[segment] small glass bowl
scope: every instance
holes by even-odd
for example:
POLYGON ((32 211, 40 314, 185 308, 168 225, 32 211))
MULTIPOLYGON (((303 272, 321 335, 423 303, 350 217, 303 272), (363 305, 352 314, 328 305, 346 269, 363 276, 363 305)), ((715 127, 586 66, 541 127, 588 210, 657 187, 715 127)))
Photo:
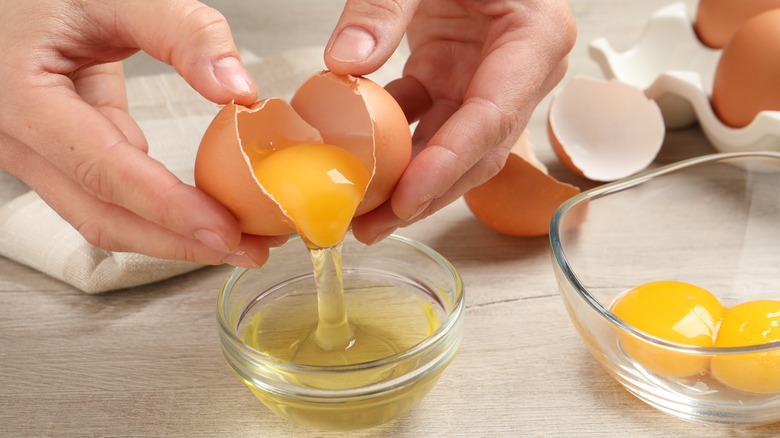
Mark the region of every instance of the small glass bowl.
POLYGON ((676 280, 694 284, 711 292, 727 307, 743 302, 763 299, 778 300, 780 271, 780 154, 772 152, 714 153, 669 165, 584 192, 564 203, 553 216, 550 231, 553 265, 560 292, 571 320, 593 355, 619 383, 640 399, 660 410, 686 420, 713 423, 756 425, 780 421, 780 393, 762 393, 737 390, 718 381, 710 371, 682 378, 656 373, 631 358, 623 348, 627 342, 683 360, 701 358, 709 363, 726 358, 747 364, 763 361, 763 367, 775 367, 768 377, 773 383, 780 382, 780 343, 728 348, 696 347, 665 341, 641 331, 615 316, 609 309, 620 294, 636 286, 656 280, 676 280))
MULTIPOLYGON (((303 242, 297 236, 281 247, 273 249, 269 262, 259 269, 235 269, 225 282, 218 296, 217 317, 223 353, 230 368, 270 410, 306 428, 318 430, 347 430, 373 427, 399 417, 414 407, 434 385, 438 377, 455 356, 462 339, 464 311, 464 292, 460 276, 449 262, 433 250, 413 240, 393 235, 372 246, 363 245, 350 236, 345 239, 342 250, 343 278, 348 315, 360 310, 350 306, 349 297, 370 290, 362 306, 392 312, 394 302, 371 301, 371 292, 384 288, 404 289, 404 295, 415 294, 440 324, 420 342, 402 351, 384 358, 352 365, 304 365, 264 354, 244 342, 247 326, 257 312, 269 305, 299 305, 303 302, 316 309, 317 295, 311 259, 303 242)), ((404 330, 406 315, 395 319, 398 330, 404 330)))

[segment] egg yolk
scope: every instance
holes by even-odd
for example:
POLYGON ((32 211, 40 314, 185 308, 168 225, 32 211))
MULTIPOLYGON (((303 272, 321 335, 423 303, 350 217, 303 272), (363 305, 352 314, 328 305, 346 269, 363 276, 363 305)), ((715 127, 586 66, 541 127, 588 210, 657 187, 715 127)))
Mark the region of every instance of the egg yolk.
POLYGON ((331 247, 341 242, 364 195, 371 176, 368 170, 359 159, 345 149, 325 144, 301 144, 280 149, 253 163, 253 171, 258 181, 264 188, 285 211, 295 225, 298 231, 310 247, 324 248, 331 247))
MULTIPOLYGON (((731 347, 757 345, 780 341, 780 301, 770 300, 759 300, 739 304, 726 310, 715 343, 715 347, 731 347)), ((780 353, 775 351, 734 355, 718 355, 711 360, 711 371, 713 376, 723 383, 738 390, 757 393, 780 393, 780 353)))
MULTIPOLYGON (((723 313, 723 307, 717 298, 705 289, 684 282, 672 281, 656 281, 641 285, 626 292, 613 303, 611 310, 617 317, 646 333, 664 340, 687 345, 709 347, 714 345, 719 322, 723 313)), ((709 366, 709 357, 701 355, 692 355, 662 348, 628 335, 622 335, 621 346, 628 355, 647 369, 657 373, 674 377, 683 377, 706 374, 709 366)))

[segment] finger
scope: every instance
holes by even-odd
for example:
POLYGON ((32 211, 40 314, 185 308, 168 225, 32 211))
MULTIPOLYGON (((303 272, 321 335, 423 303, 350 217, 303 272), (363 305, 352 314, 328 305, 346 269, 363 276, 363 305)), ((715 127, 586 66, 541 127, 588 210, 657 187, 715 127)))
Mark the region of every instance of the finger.
MULTIPOLYGON (((123 132, 106 117, 77 94, 77 86, 63 73, 69 64, 76 66, 74 77, 78 79, 79 71, 90 71, 89 63, 70 63, 64 56, 74 56, 78 59, 88 59, 86 49, 70 39, 51 40, 56 47, 42 48, 38 58, 42 64, 28 63, 18 67, 27 74, 3 75, 2 88, 14 91, 5 93, 8 105, 0 113, 0 132, 9 133, 22 144, 27 145, 100 200, 119 205, 154 223, 190 239, 197 239, 213 249, 228 254, 239 244, 241 236, 237 221, 227 210, 205 194, 181 182, 161 164, 130 144, 123 132)), ((107 10, 131 3, 144 10, 164 8, 169 2, 155 2, 141 5, 134 2, 85 2, 80 7, 97 8, 89 16, 95 20, 103 20, 100 27, 85 21, 85 32, 98 28, 100 35, 89 35, 89 39, 100 38, 107 44, 127 43, 122 46, 133 47, 132 34, 120 24, 118 16, 98 17, 107 10)), ((146 25, 156 22, 146 16, 146 25)))
POLYGON ((428 129, 436 129, 424 148, 413 158, 397 185, 392 198, 393 209, 397 216, 408 221, 420 215, 435 199, 440 198, 461 180, 467 172, 471 173, 470 181, 466 181, 466 185, 477 184, 495 174, 501 168, 513 141, 519 133, 515 135, 516 125, 508 116, 492 103, 484 100, 472 100, 466 102, 454 112, 452 106, 445 104, 435 105, 429 114, 423 119, 418 127, 424 140, 428 129))
POLYGON ((83 191, 78 185, 45 159, 20 143, 4 135, 0 140, 0 145, 6 153, 0 155, 0 165, 21 179, 64 219, 69 223, 92 245, 111 251, 143 253, 157 258, 183 260, 206 264, 230 263, 238 266, 255 267, 262 265, 268 259, 268 246, 277 242, 276 238, 261 238, 249 240, 250 245, 242 243, 234 253, 230 254, 215 250, 192 238, 187 238, 146 220, 122 207, 102 201, 83 191))
POLYGON ((371 211, 361 216, 354 218, 351 227, 353 234, 358 241, 371 245, 380 241, 394 232, 404 221, 396 216, 393 212, 390 202, 388 201, 371 211))
POLYGON ((230 253, 240 242, 240 233, 236 219, 222 206, 202 192, 182 182, 160 163, 137 148, 131 146, 121 131, 97 110, 82 100, 67 84, 61 75, 51 75, 45 90, 37 82, 22 88, 18 95, 28 104, 20 107, 7 132, 15 132, 19 142, 29 146, 98 199, 122 206, 148 220, 185 237, 197 239, 217 250, 230 253), (88 136, 80 129, 73 128, 86 125, 89 129, 88 136))
MULTIPOLYGON (((556 60, 554 65, 527 65, 532 62, 526 57, 509 56, 523 51, 521 42, 499 48, 482 62, 465 92, 462 106, 448 118, 446 104, 457 104, 443 99, 435 100, 432 108, 418 126, 416 144, 431 135, 424 149, 415 156, 399 182, 393 195, 392 203, 395 214, 406 221, 410 221, 424 212, 430 213, 496 174, 503 165, 510 149, 526 125, 533 111, 541 100, 563 76, 567 61, 556 60), (525 71, 524 75, 516 75, 520 71, 525 71)), ((541 54, 529 55, 533 60, 541 54)))
POLYGON ((363 75, 371 73, 383 65, 397 48, 421 0, 348 0, 340 18, 326 46, 325 53, 325 63, 330 70, 342 74, 363 75))
POLYGON ((107 37, 127 42, 133 47, 138 47, 152 56, 173 66, 186 81, 206 98, 217 103, 228 103, 231 99, 242 105, 249 105, 257 99, 258 90, 242 63, 229 26, 224 16, 215 9, 193 0, 150 2, 146 0, 125 0, 113 2, 85 2, 90 17, 108 28, 107 37))
POLYGON ((501 168, 506 159, 509 147, 496 147, 494 143, 503 141, 503 130, 496 127, 502 118, 491 105, 479 102, 466 103, 460 109, 448 102, 435 103, 417 126, 414 138, 414 145, 427 144, 412 160, 399 181, 389 202, 377 209, 355 219, 353 232, 358 240, 368 243, 374 243, 382 239, 399 227, 408 225, 442 208, 455 200, 469 189, 493 175, 501 168), (482 146, 483 138, 491 136, 495 139, 486 146, 482 146))
POLYGON ((425 87, 415 78, 410 76, 406 76, 390 82, 384 88, 392 95, 404 112, 407 120, 410 124, 419 120, 422 116, 432 106, 432 101, 425 87))
POLYGON ((120 62, 95 65, 82 70, 72 76, 72 80, 76 91, 87 103, 96 108, 114 124, 119 128, 131 145, 148 154, 148 143, 142 131, 136 122, 129 116, 127 97, 122 66, 120 62))
POLYGON ((232 265, 246 267, 251 267, 247 262, 247 257, 249 262, 256 264, 258 266, 262 266, 268 259, 270 255, 270 248, 278 247, 286 243, 289 237, 288 235, 276 236, 262 236, 243 234, 240 245, 234 253, 226 257, 223 262, 232 265))

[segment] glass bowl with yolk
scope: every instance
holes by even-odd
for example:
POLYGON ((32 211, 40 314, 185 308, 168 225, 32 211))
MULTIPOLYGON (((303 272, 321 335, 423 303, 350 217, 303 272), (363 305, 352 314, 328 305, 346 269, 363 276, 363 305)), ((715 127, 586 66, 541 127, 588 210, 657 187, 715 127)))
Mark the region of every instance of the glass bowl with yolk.
POLYGON ((679 418, 699 422, 735 425, 756 425, 780 422, 780 290, 776 281, 780 264, 780 152, 733 152, 701 156, 647 170, 631 177, 597 187, 569 199, 556 211, 550 225, 551 256, 558 288, 570 319, 594 360, 608 372, 600 378, 583 377, 581 391, 603 392, 612 377, 630 393, 651 406, 679 418))

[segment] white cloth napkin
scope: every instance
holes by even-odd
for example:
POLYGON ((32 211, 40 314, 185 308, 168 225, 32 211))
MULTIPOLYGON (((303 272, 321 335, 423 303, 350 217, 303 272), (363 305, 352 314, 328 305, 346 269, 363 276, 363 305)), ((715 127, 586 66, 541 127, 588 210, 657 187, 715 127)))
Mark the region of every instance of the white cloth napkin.
MULTIPOLYGON (((44 203, 39 196, 9 174, 0 171, 0 255, 31 267, 71 285, 87 293, 96 293, 135 286, 164 279, 197 269, 200 265, 193 263, 158 259, 134 253, 111 252, 94 247, 44 203)), ((162 162, 184 182, 192 184, 194 159, 202 134, 218 110, 218 106, 208 101, 191 89, 181 77, 173 73, 128 78, 127 84, 130 112, 146 135, 150 146, 150 155, 162 162)), ((309 76, 324 68, 321 47, 311 47, 284 53, 277 57, 261 59, 249 53, 242 54, 247 67, 258 85, 262 97, 274 96, 289 99, 296 88, 309 76)))

